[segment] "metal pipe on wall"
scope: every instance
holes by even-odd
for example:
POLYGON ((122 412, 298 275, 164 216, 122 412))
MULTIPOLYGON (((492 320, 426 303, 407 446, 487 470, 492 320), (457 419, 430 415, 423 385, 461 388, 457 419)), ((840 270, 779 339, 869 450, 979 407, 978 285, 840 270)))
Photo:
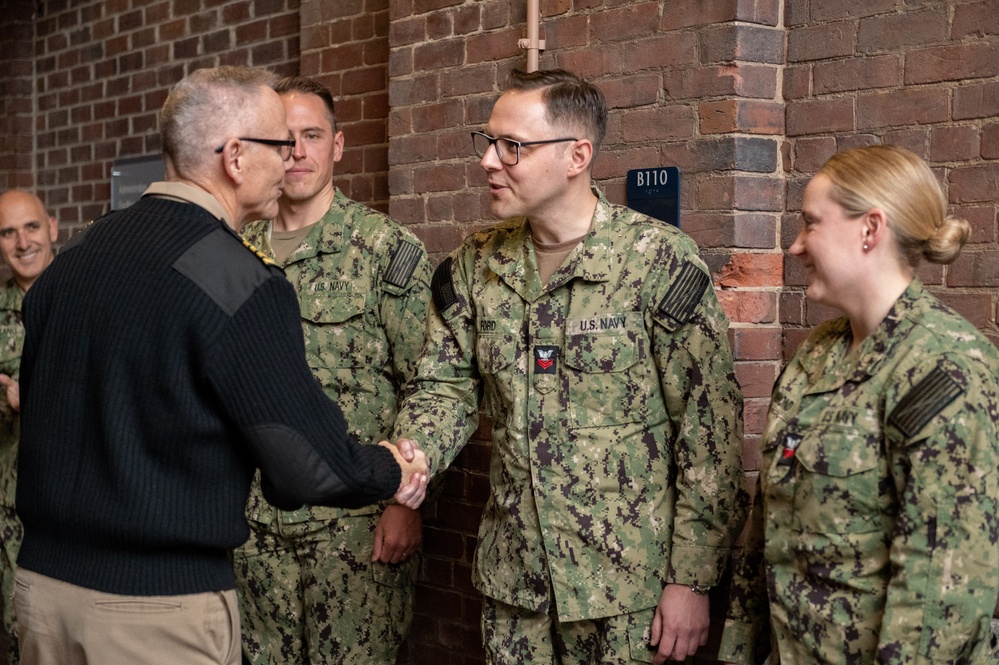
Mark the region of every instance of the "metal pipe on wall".
POLYGON ((518 41, 518 45, 522 48, 527 49, 527 72, 533 72, 539 70, 539 54, 545 47, 544 40, 539 40, 540 24, 540 0, 527 0, 527 38, 518 41))

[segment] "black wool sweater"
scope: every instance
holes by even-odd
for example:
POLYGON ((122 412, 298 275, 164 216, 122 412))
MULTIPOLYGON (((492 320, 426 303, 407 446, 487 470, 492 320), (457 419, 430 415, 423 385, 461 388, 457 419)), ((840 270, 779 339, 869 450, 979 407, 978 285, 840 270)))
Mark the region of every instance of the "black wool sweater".
POLYGON ((129 208, 107 215, 71 241, 29 291, 23 307, 26 332, 21 371, 22 414, 17 508, 26 532, 17 563, 27 569, 86 588, 125 595, 172 595, 228 589, 235 585, 226 552, 248 538, 244 509, 254 468, 260 466, 268 499, 284 508, 305 503, 353 507, 392 497, 402 476, 389 450, 349 441, 340 408, 326 398, 307 366, 296 294, 281 272, 255 256, 227 226, 197 205, 147 196, 129 208))

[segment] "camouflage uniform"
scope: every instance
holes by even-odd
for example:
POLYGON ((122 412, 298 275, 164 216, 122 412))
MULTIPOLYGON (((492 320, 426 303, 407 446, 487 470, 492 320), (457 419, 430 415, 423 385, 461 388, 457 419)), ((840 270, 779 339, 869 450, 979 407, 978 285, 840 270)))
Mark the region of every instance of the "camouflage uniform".
MULTIPOLYGON (((244 651, 252 663, 392 663, 412 619, 412 589, 418 569, 417 556, 398 565, 371 562, 373 533, 385 504, 350 510, 310 506, 291 512, 274 509, 261 496, 258 477, 246 509, 251 528, 250 540, 234 556, 244 627, 244 651)), ((389 438, 403 388, 412 376, 423 339, 429 296, 431 268, 422 242, 388 217, 348 199, 337 189, 331 208, 282 266, 298 292, 309 364, 328 395, 340 404, 351 433, 365 444, 389 438)), ((270 222, 257 222, 245 228, 243 236, 269 254, 270 222)))
MULTIPOLYGON (((15 513, 16 466, 19 420, 7 402, 5 390, 0 385, 0 540, 0 587, 3 595, 0 603, 3 625, 0 635, 0 663, 18 663, 17 634, 13 601, 15 560, 23 535, 21 524, 15 513)), ((0 372, 17 379, 24 335, 21 311, 24 293, 12 278, 0 287, 0 372)))
MULTIPOLYGON (((718 581, 728 557, 732 531, 742 521, 741 404, 726 334, 727 322, 693 242, 673 227, 609 202, 600 195, 590 232, 544 286, 539 279, 529 226, 519 217, 469 237, 435 272, 427 343, 418 368, 414 393, 404 401, 395 431, 420 443, 437 473, 451 462, 477 426, 479 397, 492 425, 491 491, 481 522, 474 564, 474 585, 488 597, 568 622, 614 616, 655 607, 666 583, 713 585, 718 581)), ((641 634, 640 659, 652 658, 641 634)))
POLYGON ((738 662, 760 662, 772 635, 773 663, 882 663, 894 665, 988 662, 985 653, 990 620, 999 590, 999 353, 973 326, 929 295, 918 279, 913 281, 876 331, 850 353, 850 327, 845 317, 823 324, 804 343, 781 376, 774 391, 763 439, 763 456, 747 554, 736 577, 720 658, 738 662))

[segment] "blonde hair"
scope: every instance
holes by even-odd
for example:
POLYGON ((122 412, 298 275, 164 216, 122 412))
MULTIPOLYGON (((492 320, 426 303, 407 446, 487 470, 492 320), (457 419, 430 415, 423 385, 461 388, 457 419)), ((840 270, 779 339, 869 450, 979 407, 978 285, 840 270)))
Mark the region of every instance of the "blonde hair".
POLYGON ((908 150, 893 145, 873 145, 844 151, 830 158, 818 171, 831 181, 831 198, 843 207, 848 217, 860 217, 875 207, 882 210, 895 237, 901 256, 914 270, 923 258, 933 263, 948 264, 955 260, 970 235, 971 227, 967 221, 947 214, 947 202, 941 186, 925 161, 908 150))

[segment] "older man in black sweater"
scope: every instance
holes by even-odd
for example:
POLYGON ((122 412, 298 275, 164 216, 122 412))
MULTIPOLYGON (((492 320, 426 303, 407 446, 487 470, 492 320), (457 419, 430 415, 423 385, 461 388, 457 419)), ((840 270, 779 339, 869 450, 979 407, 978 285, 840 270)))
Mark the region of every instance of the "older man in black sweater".
POLYGON ((243 511, 253 470, 260 466, 268 498, 277 505, 321 504, 355 506, 390 498, 416 508, 426 491, 426 462, 422 452, 390 445, 360 446, 348 439, 340 409, 326 398, 306 365, 296 295, 281 271, 244 245, 234 232, 251 219, 274 217, 291 146, 283 108, 266 72, 241 67, 193 72, 173 89, 160 115, 169 182, 155 183, 133 207, 105 216, 70 241, 24 302, 26 341, 21 369, 22 436, 17 507, 25 527, 16 592, 23 663, 239 663, 239 635, 233 577, 226 553, 248 537, 243 511))

